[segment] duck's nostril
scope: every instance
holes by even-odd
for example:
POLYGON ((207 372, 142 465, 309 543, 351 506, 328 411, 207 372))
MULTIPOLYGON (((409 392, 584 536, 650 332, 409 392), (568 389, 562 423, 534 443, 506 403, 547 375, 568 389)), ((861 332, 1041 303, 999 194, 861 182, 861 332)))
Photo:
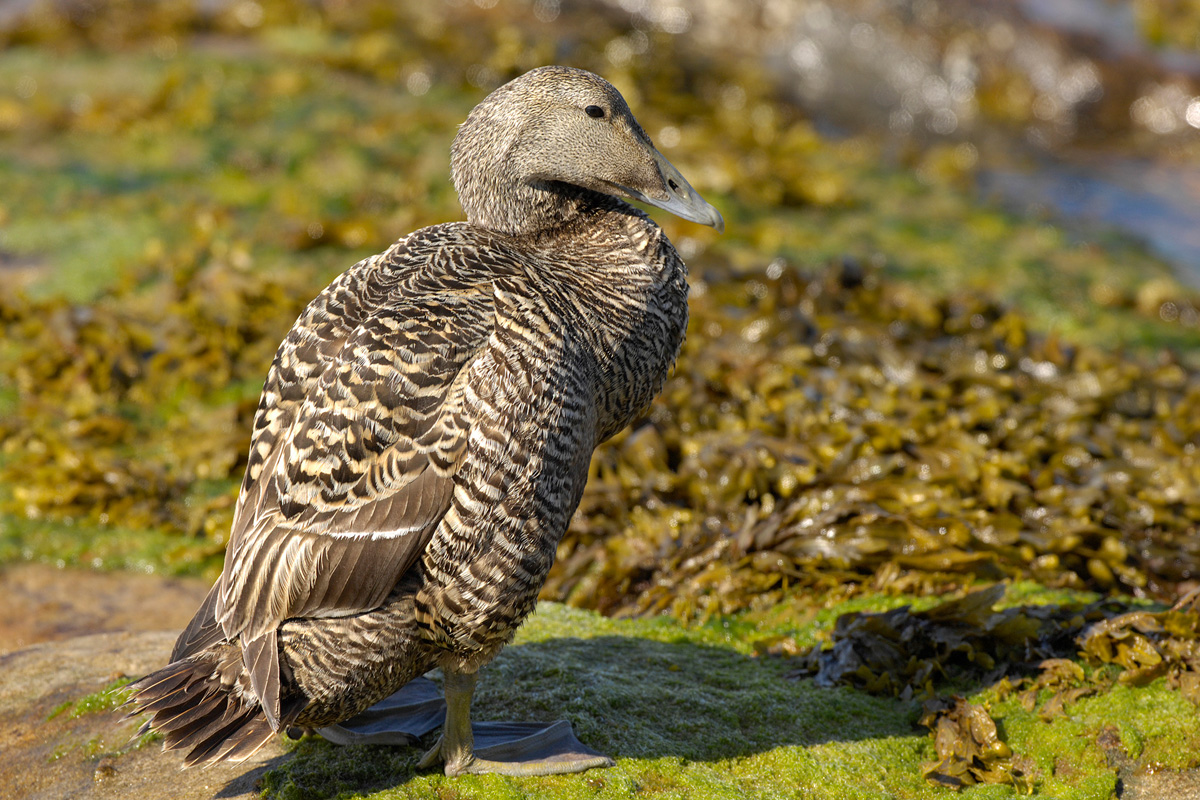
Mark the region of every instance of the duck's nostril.
POLYGON ((673 179, 669 179, 668 182, 669 187, 674 191, 679 191, 679 186, 673 179))

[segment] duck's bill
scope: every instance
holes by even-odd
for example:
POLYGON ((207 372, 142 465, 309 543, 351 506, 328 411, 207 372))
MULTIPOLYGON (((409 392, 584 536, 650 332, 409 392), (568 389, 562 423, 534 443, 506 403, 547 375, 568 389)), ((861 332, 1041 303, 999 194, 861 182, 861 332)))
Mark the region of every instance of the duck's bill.
POLYGON ((724 233, 724 221, 719 211, 703 199, 700 195, 668 160, 655 150, 654 157, 663 178, 663 197, 654 197, 627 186, 617 184, 618 188, 633 199, 665 210, 683 219, 712 227, 720 233, 724 233))

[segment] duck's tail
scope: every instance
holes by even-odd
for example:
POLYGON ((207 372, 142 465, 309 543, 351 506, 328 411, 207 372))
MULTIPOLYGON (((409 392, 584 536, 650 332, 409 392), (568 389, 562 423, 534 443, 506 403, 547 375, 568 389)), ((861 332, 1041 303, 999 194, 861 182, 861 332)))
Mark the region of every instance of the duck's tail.
MULTIPOLYGON (((235 643, 223 642, 201 652, 176 661, 130 685, 132 694, 126 705, 131 707, 129 717, 144 713, 153 714, 139 729, 139 735, 152 730, 165 735, 164 750, 189 749, 183 767, 226 761, 241 762, 252 756, 274 738, 275 734, 250 686, 242 660, 241 648, 235 643)), ((281 705, 281 726, 290 723, 304 705, 294 699, 281 705)))

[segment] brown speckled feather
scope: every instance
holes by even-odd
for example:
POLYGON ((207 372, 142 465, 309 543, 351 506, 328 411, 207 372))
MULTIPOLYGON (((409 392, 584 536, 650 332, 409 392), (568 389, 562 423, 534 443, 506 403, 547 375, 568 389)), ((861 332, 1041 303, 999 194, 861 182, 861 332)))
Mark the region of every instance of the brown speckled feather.
POLYGON ((382 255, 360 263, 323 292, 298 320, 275 357, 257 414, 250 461, 234 523, 227 566, 220 580, 215 612, 226 638, 240 637, 254 686, 266 703, 269 721, 277 725, 279 687, 275 629, 292 617, 340 617, 378 607, 421 552, 450 504, 454 476, 461 464, 469 423, 463 408, 463 368, 479 352, 493 324, 490 280, 468 266, 475 261, 470 247, 452 248, 451 229, 415 233, 382 255))
POLYGON ((187 763, 246 758, 285 725, 324 726, 348 719, 433 667, 471 674, 497 654, 533 608, 563 533, 581 497, 592 450, 643 411, 662 386, 680 346, 687 318, 686 268, 663 233, 646 215, 612 195, 638 198, 718 228, 722 219, 654 148, 615 89, 594 75, 564 68, 542 68, 510 82, 475 108, 454 141, 451 172, 468 220, 421 229, 347 271, 312 301, 281 345, 266 379, 223 574, 172 651, 172 664, 134 684, 131 705, 153 714, 148 726, 164 732, 167 746, 190 748, 187 763))

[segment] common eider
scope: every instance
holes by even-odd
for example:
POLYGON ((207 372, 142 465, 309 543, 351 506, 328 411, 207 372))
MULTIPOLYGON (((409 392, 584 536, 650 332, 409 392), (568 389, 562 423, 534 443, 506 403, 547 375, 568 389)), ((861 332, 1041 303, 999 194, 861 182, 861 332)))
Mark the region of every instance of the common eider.
POLYGON ((163 733, 166 749, 188 748, 185 765, 248 758, 284 727, 321 728, 351 718, 435 667, 443 671, 447 711, 442 735, 421 765, 444 763, 445 773, 550 774, 612 763, 606 758, 483 760, 474 753, 469 713, 477 672, 500 651, 535 605, 560 540, 582 496, 592 450, 642 413, 661 388, 681 345, 687 319, 686 267, 658 225, 622 198, 637 200, 722 231, 723 219, 655 148, 614 86, 588 71, 544 66, 497 88, 472 110, 453 141, 450 172, 467 220, 420 229, 340 275, 301 314, 272 361, 259 406, 223 572, 174 648, 169 665, 133 684, 132 713, 152 712, 146 727, 163 733))

